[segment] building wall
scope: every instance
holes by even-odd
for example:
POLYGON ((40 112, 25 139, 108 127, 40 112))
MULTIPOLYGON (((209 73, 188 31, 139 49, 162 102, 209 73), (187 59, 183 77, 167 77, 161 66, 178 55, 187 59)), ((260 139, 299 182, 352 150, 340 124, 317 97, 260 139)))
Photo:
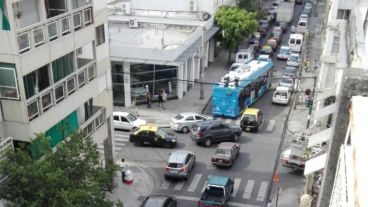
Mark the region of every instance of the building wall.
MULTIPOLYGON (((176 1, 168 0, 132 0, 132 8, 139 9, 154 10, 175 11, 190 11, 189 8, 189 4, 190 0, 174 0, 176 1)), ((215 1, 213 0, 194 0, 196 7, 196 11, 206 11, 204 12, 214 13, 215 9, 215 1)))

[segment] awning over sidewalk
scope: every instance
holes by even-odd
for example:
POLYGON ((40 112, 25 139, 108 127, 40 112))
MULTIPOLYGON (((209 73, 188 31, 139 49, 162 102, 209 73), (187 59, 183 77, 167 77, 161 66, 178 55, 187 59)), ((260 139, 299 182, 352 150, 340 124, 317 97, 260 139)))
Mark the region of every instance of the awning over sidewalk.
POLYGON ((305 164, 304 175, 307 175, 314 172, 319 170, 325 167, 326 160, 327 154, 328 153, 325 153, 321 155, 307 161, 306 162, 305 164))
POLYGON ((337 108, 337 104, 336 103, 332 103, 334 104, 331 104, 314 112, 313 118, 314 120, 318 120, 319 119, 335 112, 337 108))
POLYGON ((326 141, 330 139, 332 134, 332 128, 328 128, 310 136, 308 139, 308 145, 307 147, 309 148, 326 141))

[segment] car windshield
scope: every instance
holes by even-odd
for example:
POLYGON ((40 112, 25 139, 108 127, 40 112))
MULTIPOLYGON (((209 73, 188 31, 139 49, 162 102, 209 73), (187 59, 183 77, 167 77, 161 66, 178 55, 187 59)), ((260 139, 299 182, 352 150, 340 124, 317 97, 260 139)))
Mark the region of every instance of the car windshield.
POLYGON ((125 117, 128 119, 132 122, 133 121, 137 120, 137 117, 132 114, 129 114, 125 117))
POLYGON ((254 115, 248 114, 244 114, 242 120, 243 121, 250 121, 251 122, 256 121, 256 116, 254 115))
POLYGON ((164 136, 168 133, 167 132, 160 128, 157 130, 157 134, 158 134, 163 137, 166 137, 164 136))
POLYGON ((183 116, 179 114, 180 115, 178 115, 174 117, 176 120, 180 120, 184 118, 184 116, 183 116))
POLYGON ((215 153, 217 155, 221 155, 230 156, 231 155, 231 151, 227 149, 217 149, 215 153))
POLYGON ((289 53, 289 48, 285 48, 281 47, 280 52, 281 53, 287 53, 285 54, 289 53))
POLYGON ((185 165, 182 163, 168 163, 168 165, 167 163, 168 167, 173 168, 181 168, 185 165))
POLYGON ((295 73, 295 69, 293 68, 287 67, 286 69, 285 67, 284 73, 287 74, 294 74, 295 73))
POLYGON ((298 61, 299 57, 296 55, 291 55, 290 57, 289 55, 289 60, 294 61, 298 61))
POLYGON ((233 71, 240 67, 240 65, 233 65, 230 67, 230 71, 233 71))
POLYGON ((283 83, 292 84, 292 80, 290 79, 282 79, 281 83, 282 82, 283 83))
POLYGON ((276 91, 275 96, 276 98, 278 96, 283 98, 287 98, 287 92, 281 91, 276 91))

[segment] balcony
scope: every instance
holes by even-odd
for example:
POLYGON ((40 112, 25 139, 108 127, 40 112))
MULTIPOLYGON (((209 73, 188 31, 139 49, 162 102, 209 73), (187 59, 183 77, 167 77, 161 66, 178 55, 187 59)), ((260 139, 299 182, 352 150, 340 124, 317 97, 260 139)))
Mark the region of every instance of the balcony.
POLYGON ((55 106, 61 102, 69 96, 83 87, 91 81, 96 77, 96 66, 95 61, 92 61, 65 77, 55 83, 42 91, 42 92, 35 95, 28 99, 27 98, 27 103, 28 117, 30 121, 38 117, 43 113, 55 106))
POLYGON ((14 148, 13 145, 12 138, 8 137, 9 138, 0 139, 0 160, 2 156, 2 155, 6 150, 10 148, 14 148))
POLYGON ((99 129, 105 122, 106 120, 106 112, 105 114, 106 109, 105 107, 97 106, 93 106, 92 113, 92 114, 84 123, 80 125, 80 129, 84 131, 87 137, 88 136, 89 136, 99 129))
POLYGON ((79 30, 93 23, 93 9, 90 5, 86 5, 70 12, 66 12, 62 14, 52 17, 48 19, 17 30, 18 50, 21 54, 32 50, 43 45, 68 35, 75 31, 79 30))

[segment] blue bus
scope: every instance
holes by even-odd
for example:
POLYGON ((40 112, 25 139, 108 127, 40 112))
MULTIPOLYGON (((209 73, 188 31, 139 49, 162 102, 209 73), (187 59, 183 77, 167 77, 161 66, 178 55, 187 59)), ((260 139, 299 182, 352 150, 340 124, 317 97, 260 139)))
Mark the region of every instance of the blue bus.
POLYGON ((259 58, 241 66, 234 71, 230 72, 223 77, 220 82, 214 85, 212 96, 212 112, 213 116, 218 116, 235 118, 239 116, 241 112, 261 97, 271 85, 270 79, 272 75, 273 62, 266 56, 262 55, 259 58))

